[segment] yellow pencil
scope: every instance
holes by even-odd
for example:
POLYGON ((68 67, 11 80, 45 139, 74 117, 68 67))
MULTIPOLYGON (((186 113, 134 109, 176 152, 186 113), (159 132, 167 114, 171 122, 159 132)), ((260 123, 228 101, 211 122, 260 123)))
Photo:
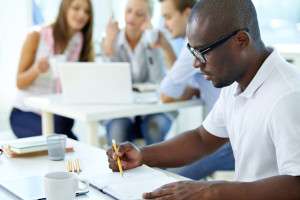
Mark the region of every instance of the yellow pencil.
MULTIPOLYGON (((121 164, 119 156, 117 159, 119 170, 123 178, 123 170, 121 164)), ((117 150, 116 143, 114 139, 112 141, 115 153, 117 150)))

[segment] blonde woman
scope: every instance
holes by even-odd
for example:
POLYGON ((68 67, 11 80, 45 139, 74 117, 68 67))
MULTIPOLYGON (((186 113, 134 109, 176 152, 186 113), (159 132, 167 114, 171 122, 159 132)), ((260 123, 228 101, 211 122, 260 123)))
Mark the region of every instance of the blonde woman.
MULTIPOLYGON (((59 54, 63 54, 67 61, 94 61, 94 56, 92 42, 93 20, 93 12, 90 0, 62 0, 56 21, 50 25, 40 27, 28 34, 27 38, 23 46, 17 76, 17 85, 18 89, 17 96, 14 101, 10 119, 11 126, 14 133, 18 138, 41 135, 41 117, 39 111, 31 108, 24 105, 24 98, 35 95, 60 93, 60 79, 55 77, 49 63, 49 58, 59 54)), ((55 123, 55 133, 66 134, 69 138, 78 139, 72 132, 74 121, 71 119, 55 115, 54 119, 55 123)))
MULTIPOLYGON (((149 24, 153 11, 153 1, 149 0, 128 0, 125 12, 125 21, 126 25, 124 29, 120 30, 117 22, 114 22, 111 18, 107 26, 106 37, 103 42, 103 46, 104 60, 115 62, 130 62, 131 66, 132 82, 134 83, 151 82, 155 83, 160 81, 165 76, 167 69, 161 49, 151 49, 148 42, 143 34, 143 28, 145 24, 149 24)), ((129 118, 115 119, 108 122, 106 127, 109 144, 112 138, 115 138, 117 142, 121 142, 134 139, 140 135, 146 139, 147 144, 158 142, 163 140, 169 129, 171 124, 171 121, 166 114, 162 113, 144 116, 138 116, 134 118, 129 118)))

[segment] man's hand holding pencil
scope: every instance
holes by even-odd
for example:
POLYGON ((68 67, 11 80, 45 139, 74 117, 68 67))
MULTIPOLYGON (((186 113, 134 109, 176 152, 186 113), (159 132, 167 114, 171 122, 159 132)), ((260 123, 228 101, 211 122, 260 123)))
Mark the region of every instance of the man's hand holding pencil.
POLYGON ((142 154, 139 148, 137 147, 133 144, 129 142, 127 142, 116 145, 116 152, 114 149, 114 145, 109 148, 106 153, 108 157, 109 165, 110 168, 115 172, 119 171, 121 172, 122 169, 127 170, 130 169, 135 168, 142 165, 142 154), (118 163, 118 158, 120 159, 121 167, 123 168, 120 170, 118 163))

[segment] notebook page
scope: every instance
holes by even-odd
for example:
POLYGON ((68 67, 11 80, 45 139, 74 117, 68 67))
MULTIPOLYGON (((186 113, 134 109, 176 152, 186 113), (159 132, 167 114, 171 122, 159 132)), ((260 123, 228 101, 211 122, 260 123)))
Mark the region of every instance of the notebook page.
POLYGON ((116 197, 121 200, 138 200, 142 199, 142 194, 146 192, 150 192, 166 184, 174 182, 177 182, 178 180, 174 178, 166 176, 161 177, 157 177, 153 176, 155 177, 149 177, 145 179, 139 180, 137 180, 133 182, 123 183, 111 185, 104 189, 109 193, 112 194, 116 197))
POLYGON ((166 176, 163 172, 153 169, 145 165, 129 170, 125 170, 123 174, 123 178, 120 172, 114 172, 102 174, 95 175, 90 177, 86 177, 92 185, 94 185, 101 189, 105 188, 107 186, 118 183, 121 184, 134 181, 137 180, 142 180, 151 177, 162 177, 166 176))

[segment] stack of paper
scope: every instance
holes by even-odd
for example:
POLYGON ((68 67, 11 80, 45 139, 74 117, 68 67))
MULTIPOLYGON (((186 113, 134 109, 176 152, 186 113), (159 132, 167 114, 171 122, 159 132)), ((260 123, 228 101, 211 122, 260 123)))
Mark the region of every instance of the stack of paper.
POLYGON ((15 153, 20 154, 36 152, 43 151, 47 150, 47 145, 46 140, 41 140, 43 141, 38 141, 26 143, 10 144, 8 148, 9 148, 9 150, 15 153))
POLYGON ((147 82, 145 83, 133 83, 132 86, 133 89, 138 92, 143 92, 156 91, 158 89, 159 85, 154 83, 147 82))
MULTIPOLYGON (((44 140, 32 141, 21 143, 7 144, 3 144, 2 147, 6 156, 10 158, 19 157, 28 157, 33 156, 46 155, 48 154, 48 150, 47 146, 46 139, 42 139, 44 140)), ((66 147, 66 152, 73 152, 74 150, 74 146, 71 144, 67 142, 66 147)))

